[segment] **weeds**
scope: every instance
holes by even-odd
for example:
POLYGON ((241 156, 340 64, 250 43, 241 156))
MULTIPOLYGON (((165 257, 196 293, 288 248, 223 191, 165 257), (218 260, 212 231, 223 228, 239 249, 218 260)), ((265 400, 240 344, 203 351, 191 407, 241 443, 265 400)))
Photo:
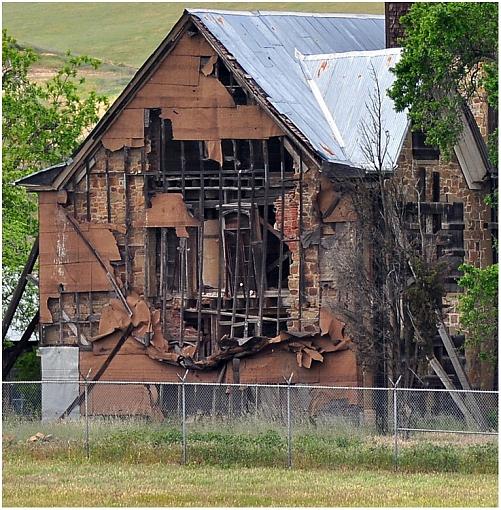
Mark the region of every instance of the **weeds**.
MULTIPOLYGON (((221 425, 214 429, 204 425, 193 424, 188 433, 188 462, 192 465, 258 467, 282 467, 286 464, 287 452, 286 436, 284 429, 257 427, 253 430, 221 425)), ((92 462, 108 462, 121 461, 136 464, 149 464, 153 463, 178 464, 181 458, 181 432, 178 424, 154 423, 139 420, 131 421, 96 420, 91 427, 90 453, 92 462)), ((318 431, 314 433, 297 430, 293 437, 293 463, 296 468, 359 468, 393 470, 393 447, 391 442, 380 438, 362 437, 343 432, 318 431)), ((399 452, 399 469, 409 472, 432 472, 437 471, 469 474, 498 473, 498 448, 496 443, 458 445, 434 443, 423 440, 418 442, 401 442, 399 452)), ((43 425, 43 433, 52 433, 55 439, 46 443, 27 443, 26 439, 40 428, 40 422, 25 423, 4 423, 4 437, 3 446, 5 458, 16 457, 36 459, 69 460, 79 463, 86 461, 82 425, 77 422, 43 425)))

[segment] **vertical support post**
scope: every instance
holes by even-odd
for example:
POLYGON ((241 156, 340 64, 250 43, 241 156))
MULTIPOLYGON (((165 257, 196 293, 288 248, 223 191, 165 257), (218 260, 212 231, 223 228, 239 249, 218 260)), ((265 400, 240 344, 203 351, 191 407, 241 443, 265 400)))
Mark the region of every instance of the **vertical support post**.
POLYGON ((88 401, 88 379, 90 375, 92 369, 89 369, 86 377, 84 377, 84 396, 85 402, 84 400, 85 423, 85 443, 86 455, 87 459, 90 459, 90 445, 89 424, 88 401))
POLYGON ((215 339, 215 346, 217 346, 221 336, 221 331, 220 322, 221 318, 222 298, 223 272, 222 268, 224 255, 223 250, 223 169, 221 164, 219 165, 218 200, 218 279, 217 302, 217 338, 215 339))
POLYGON ((292 434, 291 411, 291 385, 293 377, 293 372, 290 376, 287 380, 284 376, 284 378, 287 384, 287 395, 286 393, 287 398, 286 403, 287 401, 287 465, 290 470, 292 467, 292 434))
POLYGON ((185 373, 182 377, 178 374, 177 375, 181 383, 181 394, 182 416, 182 463, 184 466, 187 462, 187 446, 186 423, 186 400, 185 383, 188 373, 187 369, 185 373))
POLYGON ((303 229, 303 170, 302 151, 300 151, 299 164, 300 166, 299 173, 299 232, 297 237, 299 257, 299 291, 298 295, 299 305, 298 315, 299 323, 299 331, 302 331, 302 314, 303 292, 303 274, 304 270, 303 257, 303 250, 301 240, 303 229))
POLYGON ((197 340, 195 352, 195 357, 198 357, 202 336, 203 323, 202 322, 202 310, 203 288, 203 268, 204 246, 204 230, 205 206, 204 201, 205 197, 204 180, 204 142, 199 140, 200 175, 199 215, 200 224, 198 232, 198 289, 197 312, 197 340))
POLYGON ((184 237, 179 238, 180 248, 179 246, 181 260, 180 267, 181 306, 180 309, 180 337, 179 344, 182 348, 184 344, 184 321, 185 299, 186 275, 186 238, 184 237))
POLYGON ((236 160, 236 147, 235 140, 232 140, 235 172, 237 172, 237 185, 238 189, 237 196, 237 227, 236 242, 235 257, 234 274, 233 297, 231 322, 230 337, 234 339, 235 321, 235 317, 237 305, 237 296, 239 289, 239 276, 240 249, 239 251, 241 234, 240 232, 241 228, 241 170, 237 169, 236 160))
POLYGON ((394 459, 393 457, 394 465, 394 469, 397 470, 398 468, 398 414, 397 397, 398 385, 402 377, 401 374, 395 383, 390 379, 389 379, 393 387, 393 418, 394 422, 393 426, 394 432, 394 459))
POLYGON ((105 177, 106 193, 107 213, 107 217, 108 223, 111 223, 111 195, 109 175, 109 151, 107 148, 105 151, 105 177))
POLYGON ((267 244, 268 226, 268 206, 269 184, 269 164, 267 140, 263 140, 262 145, 264 164, 264 178, 265 180, 263 220, 262 253, 259 296, 259 321, 257 325, 257 335, 262 336, 262 323, 264 308, 266 277, 265 279, 266 273, 267 244))
POLYGON ((253 246, 254 241, 255 201, 255 178, 254 151, 253 140, 248 140, 249 148, 250 169, 251 175, 251 190, 249 214, 249 242, 247 258, 246 279, 246 286, 247 286, 245 298, 245 309, 244 332, 244 337, 248 337, 249 333, 248 328, 248 319, 250 303, 250 295, 251 289, 249 284, 251 271, 252 271, 254 283, 256 284, 256 277, 254 269, 254 263, 253 259, 254 255, 253 246))
POLYGON ((124 195, 125 217, 125 225, 126 229, 125 234, 125 251, 126 283, 125 288, 128 292, 132 286, 132 271, 131 262, 130 239, 131 222, 130 213, 130 209, 128 197, 130 161, 129 152, 129 147, 125 146, 123 150, 124 152, 124 195))
POLYGON ((91 221, 91 217, 90 196, 90 173, 89 162, 87 158, 85 161, 86 177, 85 175, 86 191, 86 221, 89 222, 91 221))
POLYGON ((184 201, 185 199, 185 173, 186 165, 185 148, 184 141, 180 141, 180 150, 181 172, 181 186, 183 198, 184 201))
POLYGON ((276 329, 277 336, 280 332, 281 325, 280 318, 282 291, 283 268, 284 238, 284 225, 285 205, 284 170, 285 172, 284 151, 284 141, 282 136, 280 139, 280 168, 281 190, 281 210, 280 233, 279 262, 278 288, 277 305, 277 311, 276 318, 277 320, 276 329))
POLYGON ((146 159, 145 149, 143 146, 141 149, 140 161, 141 165, 141 174, 143 177, 143 187, 144 207, 147 208, 150 206, 149 199, 149 188, 148 175, 146 175, 146 168, 147 164, 146 159))

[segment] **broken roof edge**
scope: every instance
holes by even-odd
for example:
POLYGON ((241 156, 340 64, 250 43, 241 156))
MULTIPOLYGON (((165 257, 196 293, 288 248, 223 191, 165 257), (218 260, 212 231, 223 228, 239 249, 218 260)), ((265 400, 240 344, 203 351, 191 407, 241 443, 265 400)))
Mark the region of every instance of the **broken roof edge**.
POLYGON ((384 13, 383 15, 356 13, 326 13, 310 12, 288 11, 264 11, 260 10, 248 11, 236 11, 228 10, 187 8, 186 10, 190 13, 198 13, 229 14, 234 15, 257 16, 261 15, 274 16, 274 15, 281 16, 311 16, 320 17, 343 18, 376 19, 385 19, 384 13))
POLYGON ((12 183, 16 186, 23 186, 26 190, 31 192, 42 191, 52 191, 58 189, 54 187, 54 182, 60 174, 66 168, 71 164, 72 160, 70 157, 70 159, 34 172, 18 179, 12 183), (51 179, 44 182, 40 178, 52 172, 55 174, 51 179), (59 173, 55 171, 59 169, 59 173))

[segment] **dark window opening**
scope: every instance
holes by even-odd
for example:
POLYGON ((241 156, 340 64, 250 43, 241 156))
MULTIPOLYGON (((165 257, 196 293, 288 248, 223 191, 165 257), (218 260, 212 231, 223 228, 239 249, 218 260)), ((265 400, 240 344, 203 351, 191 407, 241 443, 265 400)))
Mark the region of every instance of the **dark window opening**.
POLYGON ((417 183, 417 187, 419 195, 419 199, 421 202, 426 201, 426 169, 422 167, 419 167, 417 171, 417 176, 418 180, 417 183))
POLYGON ((413 131, 412 134, 412 146, 413 158, 419 160, 438 160, 440 153, 438 148, 426 144, 425 140, 426 136, 422 131, 413 131))
POLYGON ((440 174, 437 172, 433 172, 432 175, 432 201, 435 202, 439 202, 440 200, 440 174))
POLYGON ((243 105, 248 104, 248 97, 246 93, 242 87, 235 81, 233 74, 219 58, 215 67, 215 75, 228 91, 237 105, 243 105))

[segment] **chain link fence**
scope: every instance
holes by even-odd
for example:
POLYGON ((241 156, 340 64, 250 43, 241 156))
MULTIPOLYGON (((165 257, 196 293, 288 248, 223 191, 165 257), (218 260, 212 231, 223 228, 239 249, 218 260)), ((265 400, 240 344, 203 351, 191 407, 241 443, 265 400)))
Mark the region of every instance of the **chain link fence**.
POLYGON ((392 448, 394 464, 398 464, 399 454, 407 445, 426 440, 462 444, 467 436, 469 442, 497 441, 498 427, 498 392, 393 388, 330 387, 295 384, 287 380, 281 385, 254 385, 189 383, 181 379, 178 383, 142 382, 96 382, 74 381, 7 382, 2 383, 3 435, 19 441, 38 442, 55 438, 85 447, 88 456, 92 456, 93 448, 101 448, 103 436, 112 442, 141 442, 151 431, 152 442, 170 440, 168 455, 175 456, 183 463, 197 458, 202 448, 218 459, 218 450, 208 452, 211 438, 219 438, 230 451, 232 441, 248 441, 250 447, 257 445, 290 467, 312 439, 339 444, 354 439, 384 444, 392 448))

